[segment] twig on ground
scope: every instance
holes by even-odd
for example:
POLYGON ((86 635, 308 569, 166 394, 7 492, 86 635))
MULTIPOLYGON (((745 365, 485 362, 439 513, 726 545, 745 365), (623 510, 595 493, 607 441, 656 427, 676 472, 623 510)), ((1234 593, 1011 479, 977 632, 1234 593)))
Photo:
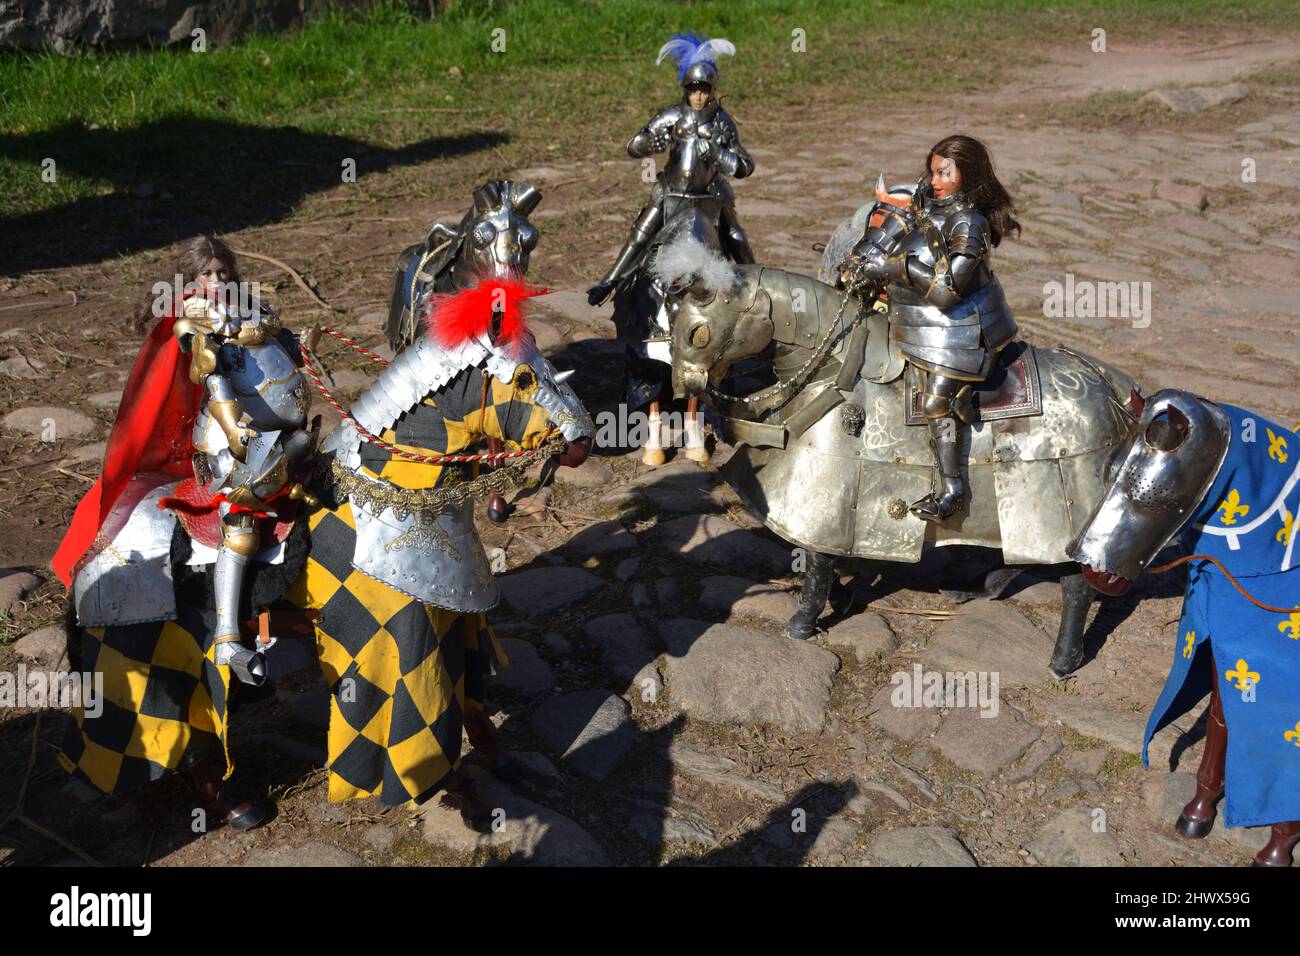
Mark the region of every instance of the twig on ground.
POLYGON ((296 285, 308 294, 317 303, 330 311, 340 313, 345 311, 332 306, 320 297, 307 283, 299 271, 281 260, 268 256, 244 250, 234 250, 235 255, 263 261, 275 266, 290 274, 296 285))

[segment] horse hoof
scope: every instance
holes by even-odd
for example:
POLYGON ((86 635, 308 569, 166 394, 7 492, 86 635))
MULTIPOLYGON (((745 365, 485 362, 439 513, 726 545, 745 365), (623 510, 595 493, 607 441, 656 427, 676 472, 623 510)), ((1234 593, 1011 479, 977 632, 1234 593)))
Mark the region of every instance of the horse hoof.
POLYGON ((251 830, 263 824, 270 816, 270 806, 260 802, 245 802, 229 809, 224 818, 225 823, 233 829, 241 831, 251 830))
POLYGON ((685 454, 688 459, 700 463, 707 463, 711 457, 706 448, 702 447, 696 448, 687 448, 685 454))
POLYGON ((803 641, 811 639, 816 633, 816 629, 813 625, 796 624, 792 622, 786 625, 784 632, 787 637, 793 640, 798 640, 803 641))
POLYGON ((643 449, 642 460, 643 464, 652 467, 657 467, 666 463, 666 456, 663 448, 647 448, 643 449))
POLYGON ((1213 827, 1213 818, 1202 820, 1195 820, 1181 814, 1175 825, 1175 829, 1178 834, 1188 839, 1202 839, 1210 833, 1213 827))

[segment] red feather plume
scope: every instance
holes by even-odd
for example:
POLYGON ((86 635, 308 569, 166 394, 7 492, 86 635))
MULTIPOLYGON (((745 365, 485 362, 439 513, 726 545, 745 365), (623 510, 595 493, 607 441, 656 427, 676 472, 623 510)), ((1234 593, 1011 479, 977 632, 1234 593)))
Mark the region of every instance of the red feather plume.
POLYGON ((488 331, 495 311, 501 312, 499 328, 495 340, 498 345, 512 347, 530 334, 524 316, 524 301, 531 297, 548 293, 550 289, 529 286, 520 281, 491 278, 482 280, 472 287, 450 293, 435 293, 431 298, 427 320, 430 333, 438 344, 445 348, 454 348, 488 331))

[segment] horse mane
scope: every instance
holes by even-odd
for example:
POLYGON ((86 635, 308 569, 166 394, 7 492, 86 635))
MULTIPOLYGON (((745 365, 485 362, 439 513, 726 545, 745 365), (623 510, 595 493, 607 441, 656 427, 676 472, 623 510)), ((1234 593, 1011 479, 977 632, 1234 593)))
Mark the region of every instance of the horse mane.
POLYGON ((510 349, 531 336, 524 313, 524 304, 528 298, 549 293, 550 289, 529 286, 520 281, 491 278, 479 281, 465 289, 431 295, 424 323, 436 343, 446 349, 454 349, 468 341, 480 338, 488 332, 494 344, 510 349))

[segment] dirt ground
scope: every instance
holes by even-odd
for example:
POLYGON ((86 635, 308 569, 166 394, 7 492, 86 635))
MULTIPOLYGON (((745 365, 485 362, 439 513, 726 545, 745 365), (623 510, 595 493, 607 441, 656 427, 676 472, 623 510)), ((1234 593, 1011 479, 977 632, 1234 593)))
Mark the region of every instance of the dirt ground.
MULTIPOLYGON (((1180 599, 1177 579, 1147 581, 1134 597, 1099 605, 1089 631, 1090 659, 1074 679, 1056 684, 1046 674, 1060 591, 1021 578, 1009 600, 973 610, 907 574, 888 580, 883 604, 898 645, 862 662, 841 649, 824 729, 800 735, 765 725, 682 718, 668 694, 647 702, 601 662, 583 626, 597 615, 630 611, 643 620, 682 615, 780 634, 779 616, 759 610, 702 610, 699 569, 660 544, 656 531, 679 507, 654 493, 609 496, 611 488, 655 482, 635 454, 605 453, 589 476, 558 485, 535 512, 483 530, 488 548, 504 547, 511 572, 570 564, 601 576, 603 588, 540 619, 506 607, 496 618, 501 636, 533 644, 557 693, 597 687, 628 696, 639 754, 597 783, 543 757, 504 783, 523 800, 518 813, 559 835, 575 824, 616 864, 680 861, 841 864, 894 862, 875 840, 893 830, 923 841, 946 831, 981 865, 1068 863, 1235 866, 1246 861, 1260 834, 1222 831, 1197 844, 1174 837, 1169 812, 1200 755, 1200 732, 1190 717, 1159 737, 1150 771, 1136 758, 1141 726, 1167 671, 1180 599), (892 674, 926 661, 930 639, 964 613, 1035 627, 1042 638, 1041 673, 1004 692, 1007 714, 1038 733, 1028 751, 990 776, 956 765, 929 729, 911 739, 875 720, 871 700, 892 674), (596 520, 616 520, 636 536, 639 566, 626 580, 615 571, 625 554, 582 555, 561 546, 596 520), (1076 815, 1106 809, 1106 841, 1072 836, 1076 815), (815 840, 783 837, 792 810, 807 810, 815 840), (646 819, 665 825, 663 841, 643 837, 646 819), (705 754, 706 774, 681 753, 705 754)), ((880 171, 891 181, 912 180, 933 141, 958 129, 983 138, 1017 204, 1024 235, 997 248, 993 263, 1028 341, 1080 349, 1134 374, 1146 392, 1174 385, 1300 424, 1300 336, 1294 320, 1300 277, 1300 34, 1138 44, 1111 37, 1108 53, 1061 48, 996 90, 911 103, 900 97, 866 108, 847 93, 782 116, 738 95, 731 105, 758 170, 735 186, 739 211, 760 262, 812 274, 819 258, 813 247, 864 200, 880 171), (1044 283, 1076 279, 1150 282, 1151 323, 1044 315, 1044 283), (1245 99, 1170 120, 1135 107, 1124 95, 1173 86, 1220 86, 1241 78, 1250 90, 1245 99)), ((538 339, 561 368, 576 367, 575 387, 593 412, 617 403, 621 373, 607 310, 589 309, 581 293, 610 263, 647 188, 619 150, 632 130, 592 130, 593 156, 547 152, 507 169, 492 150, 397 168, 306 197, 280 220, 226 236, 232 247, 290 262, 337 312, 327 315, 279 268, 248 258, 245 277, 260 280, 291 325, 322 318, 375 347, 397 253, 436 220, 458 221, 474 185, 492 175, 530 180, 544 192, 531 278, 561 291, 538 308, 538 339)), ((66 715, 42 714, 25 811, 59 839, 10 822, 0 833, 0 862, 49 864, 87 855, 103 863, 216 865, 254 861, 430 864, 505 859, 556 862, 544 845, 472 840, 436 810, 382 809, 375 800, 332 806, 325 801, 320 677, 309 667, 284 679, 277 697, 240 709, 231 744, 241 779, 276 796, 279 817, 254 833, 189 831, 189 799, 174 781, 131 795, 79 803, 53 757, 66 715)), ((62 590, 45 569, 78 497, 94 476, 120 388, 139 344, 125 320, 172 254, 168 248, 0 278, 0 360, 0 414, 31 406, 76 410, 94 423, 86 433, 51 443, 9 430, 0 435, 0 567, 35 569, 47 579, 0 628, 0 670, 18 666, 12 640, 61 618, 62 590)), ((0 717, 0 815, 16 800, 31 755, 35 713, 9 710, 0 717)), ((502 686, 492 702, 507 746, 533 755, 544 749, 530 720, 537 694, 502 686)), ((659 482, 698 490, 700 509, 752 529, 734 494, 675 463, 659 482)), ((354 397, 370 370, 330 351, 338 391, 354 397)), ((847 567, 844 578, 863 603, 883 593, 847 567)), ((749 574, 750 568, 712 567, 710 575, 749 574)))

